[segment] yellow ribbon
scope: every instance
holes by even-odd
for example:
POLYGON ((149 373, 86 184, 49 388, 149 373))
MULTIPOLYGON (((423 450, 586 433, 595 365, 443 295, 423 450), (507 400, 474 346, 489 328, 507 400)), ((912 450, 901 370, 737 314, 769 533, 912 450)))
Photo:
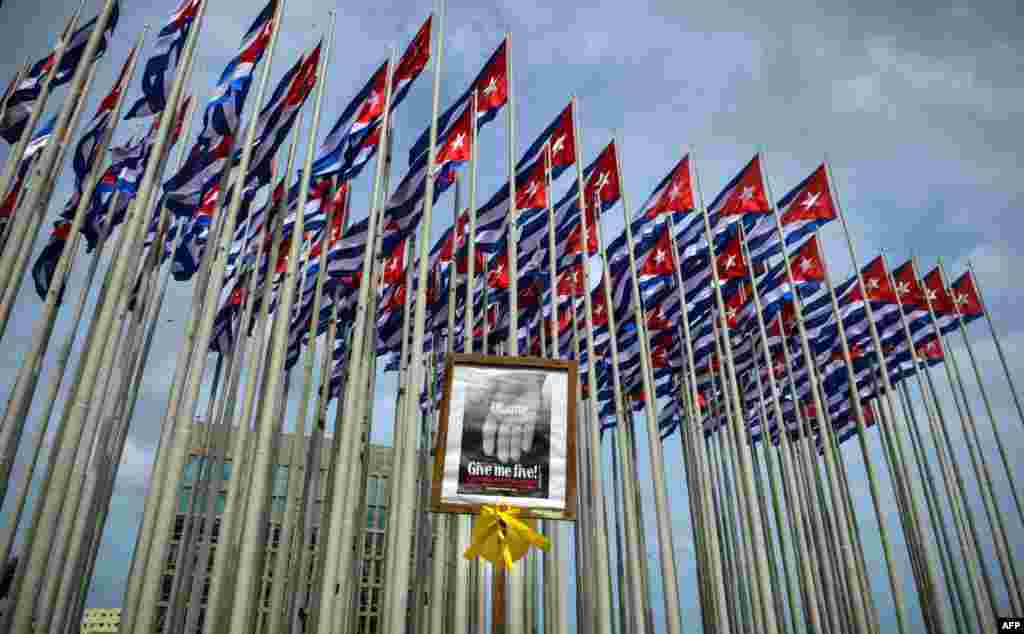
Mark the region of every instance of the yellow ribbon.
POLYGON ((473 527, 471 544, 464 554, 465 558, 471 560, 477 557, 482 557, 496 566, 503 565, 511 569, 514 562, 524 557, 532 545, 546 551, 551 547, 548 539, 535 531, 530 520, 521 520, 517 518, 522 510, 505 505, 494 506, 484 505, 473 527))

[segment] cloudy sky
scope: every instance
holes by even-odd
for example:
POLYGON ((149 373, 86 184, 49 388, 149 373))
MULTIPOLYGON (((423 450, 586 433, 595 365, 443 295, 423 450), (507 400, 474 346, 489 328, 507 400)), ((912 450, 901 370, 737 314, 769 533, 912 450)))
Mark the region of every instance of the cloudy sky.
MULTIPOLYGON (((509 0, 494 2, 452 2, 448 13, 442 77, 442 106, 461 93, 506 32, 511 32, 517 153, 575 96, 579 96, 584 154, 588 161, 618 132, 628 201, 638 205, 687 148, 695 153, 706 196, 712 197, 758 149, 764 151, 767 172, 777 198, 829 156, 862 262, 883 251, 894 264, 914 254, 927 269, 941 256, 953 276, 973 261, 1014 371, 1024 366, 1015 353, 1024 342, 1016 274, 1024 267, 1024 254, 1013 236, 1024 227, 1016 215, 1024 196, 1024 171, 1018 158, 1024 86, 1020 11, 1014 2, 897 3, 865 0, 853 7, 833 2, 768 3, 736 0, 692 6, 665 1, 581 4, 509 0)), ((173 283, 126 447, 88 606, 118 606, 120 602, 192 287, 173 283)), ((339 12, 321 128, 328 128, 393 45, 402 48, 431 10, 430 4, 389 0, 338 7, 312 0, 287 0, 282 34, 271 75, 273 81, 322 35, 332 8, 339 12)), ((53 0, 7 0, 2 7, 0 77, 5 84, 22 62, 43 56, 76 3, 53 0)), ((190 90, 203 102, 258 9, 257 4, 212 0, 190 90)), ((692 539, 677 437, 665 443, 676 556, 686 623, 699 627, 692 539)), ((860 451, 852 443, 844 449, 877 603, 886 624, 894 617, 860 451)), ((171 2, 126 1, 116 39, 101 66, 85 117, 89 117, 112 82, 135 36, 146 23, 158 29, 173 8, 171 2)), ((1017 416, 985 324, 977 322, 970 333, 1010 456, 1023 449, 1017 416)), ((26 352, 40 304, 28 282, 23 287, 5 343, 2 387, 7 392, 26 352)), ((1008 485, 971 375, 968 380, 972 408, 1018 556, 1024 553, 1023 528, 1012 509, 1008 485)), ((505 177, 506 130, 503 116, 482 133, 478 204, 498 188, 505 177)), ((430 117, 430 77, 423 76, 401 109, 397 123, 397 154, 400 158, 430 117)), ((662 613, 646 436, 638 429, 639 467, 656 614, 662 613)), ((906 595, 914 596, 909 565, 875 431, 868 444, 880 475, 886 524, 894 541, 906 595)), ((391 443, 395 379, 379 377, 373 440, 391 443)), ((845 278, 853 269, 837 226, 822 232, 834 278, 845 278)), ((938 374, 955 443, 963 441, 943 371, 938 374)), ((355 188, 354 217, 365 214, 370 179, 365 174, 355 188)), ((622 211, 618 206, 604 217, 606 237, 620 231, 622 211)), ((451 218, 450 196, 437 208, 434 237, 451 218)), ((59 181, 51 214, 68 198, 71 177, 59 181)), ((959 335, 950 341, 968 377, 967 357, 959 335)), ((53 338, 55 349, 68 333, 65 314, 53 338)), ((25 437, 34 432, 41 404, 37 398, 25 437)), ((978 495, 969 495, 979 522, 986 526, 978 495)), ((128 122, 117 131, 119 141, 139 129, 128 122)), ((916 630, 921 626, 917 603, 908 600, 916 630)), ((96 13, 99 0, 86 0, 86 14, 96 13)), ((964 470, 971 469, 966 451, 957 456, 964 470)), ((72 290, 84 275, 81 257, 72 290)), ((29 456, 19 455, 19 477, 29 456)), ((1001 584, 989 550, 990 571, 1001 584)), ((48 108, 55 113, 63 88, 48 108)), ((140 94, 136 77, 130 99, 140 94)), ((46 381, 53 353, 42 371, 46 381)), ((11 520, 8 498, 3 522, 11 520)), ((401 177, 400 160, 391 182, 401 177)))

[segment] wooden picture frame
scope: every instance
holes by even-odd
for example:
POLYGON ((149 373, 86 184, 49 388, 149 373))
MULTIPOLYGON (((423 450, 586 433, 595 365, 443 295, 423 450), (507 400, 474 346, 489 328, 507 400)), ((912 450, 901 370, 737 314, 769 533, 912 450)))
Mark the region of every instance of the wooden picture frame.
MULTIPOLYGON (((449 425, 451 414, 453 385, 456 367, 467 366, 472 367, 517 370, 535 370, 552 373, 566 373, 565 409, 565 474, 564 505, 559 509, 531 506, 533 498, 525 497, 508 502, 508 496, 496 498, 493 504, 506 503, 522 510, 521 518, 576 521, 576 450, 576 398, 578 382, 578 364, 574 361, 563 361, 532 357, 511 357, 456 353, 447 355, 445 366, 444 384, 437 430, 429 510, 436 513, 479 514, 480 508, 488 502, 470 503, 454 502, 449 499, 442 499, 442 492, 446 460, 449 450, 449 425)), ((549 415, 548 442, 551 438, 550 427, 555 421, 555 416, 549 415)), ((545 504, 551 504, 550 498, 542 498, 545 504)), ((489 497, 486 493, 474 497, 489 497)))

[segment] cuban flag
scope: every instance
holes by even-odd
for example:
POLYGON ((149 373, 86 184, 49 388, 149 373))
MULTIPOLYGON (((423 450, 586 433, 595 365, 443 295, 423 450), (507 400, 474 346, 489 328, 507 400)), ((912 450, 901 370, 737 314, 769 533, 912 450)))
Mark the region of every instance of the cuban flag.
MULTIPOLYGON (((380 66, 367 83, 345 108, 322 145, 313 166, 313 177, 338 175, 340 180, 347 181, 355 178, 374 155, 379 143, 389 63, 385 62, 380 66)), ((405 51, 392 76, 391 113, 404 100, 416 79, 420 75, 430 56, 432 18, 428 18, 405 51)))
POLYGON ((33 157, 42 152, 53 136, 53 129, 55 125, 57 116, 55 115, 38 130, 36 132, 26 146, 22 159, 21 169, 27 171, 27 167, 33 157))
POLYGON ((125 89, 129 74, 136 52, 133 48, 125 62, 118 78, 111 90, 102 100, 96 113, 76 147, 73 158, 73 167, 76 178, 76 186, 80 189, 92 166, 96 156, 96 149, 109 126, 121 92, 125 89))
POLYGON ((545 147, 549 147, 551 166, 551 179, 556 179, 569 167, 577 161, 573 120, 573 102, 571 102, 558 116, 541 134, 527 150, 516 166, 516 172, 523 170, 534 158, 539 156, 543 159, 542 151, 545 147))
MULTIPOLYGON (((61 39, 67 42, 65 51, 58 66, 54 68, 57 56, 53 53, 35 63, 8 100, 4 121, 0 122, 0 134, 8 143, 13 144, 18 141, 30 116, 33 104, 39 97, 48 72, 52 69, 51 89, 70 82, 84 54, 89 40, 101 16, 96 16, 69 36, 64 35, 61 39)), ((94 57, 94 61, 102 58, 119 20, 119 2, 115 2, 112 8, 94 57)))
POLYGON ((180 171, 163 186, 166 194, 166 204, 176 216, 191 216, 195 208, 200 202, 205 191, 219 182, 222 171, 231 159, 233 140, 231 136, 220 137, 217 144, 208 148, 199 143, 193 146, 190 156, 180 171))
MULTIPOLYGON (((708 219, 712 232, 716 236, 734 222, 751 214, 762 215, 771 213, 772 209, 768 201, 764 184, 759 155, 755 155, 747 165, 728 183, 707 208, 708 219)), ((684 259, 697 254, 708 248, 703 217, 698 215, 682 229, 676 237, 680 247, 680 256, 684 259)))
POLYGON ((163 111, 166 106, 166 102, 188 33, 198 11, 200 0, 183 0, 164 27, 158 33, 154 55, 147 62, 142 75, 142 89, 143 95, 131 108, 125 118, 130 119, 154 115, 163 111))
MULTIPOLYGON (((474 91, 478 92, 477 103, 477 131, 493 120, 507 101, 508 91, 507 39, 495 51, 466 91, 443 113, 437 119, 437 129, 442 130, 447 128, 451 120, 460 114, 463 108, 467 106, 474 91)), ((429 144, 430 127, 428 126, 421 134, 410 150, 409 157, 410 166, 416 163, 420 157, 426 154, 429 144)))
MULTIPOLYGON (((831 194, 826 167, 823 163, 810 175, 783 197, 777 204, 786 245, 793 245, 837 217, 836 209, 831 194)), ((775 219, 771 214, 764 216, 749 216, 744 220, 751 260, 759 262, 780 252, 775 219)))
MULTIPOLYGON (((308 56, 301 57, 295 65, 288 70, 275 89, 268 103, 259 114, 253 152, 250 163, 251 167, 246 179, 251 180, 269 172, 273 158, 290 131, 300 110, 315 86, 320 57, 321 46, 319 43, 308 56)), ((235 163, 241 162, 241 149, 235 151, 235 163)))
POLYGON ((230 61, 222 74, 214 95, 207 106, 204 116, 204 127, 200 137, 208 140, 215 134, 221 136, 233 136, 238 128, 239 117, 251 85, 255 68, 261 60, 269 44, 273 34, 278 5, 278 0, 270 0, 249 28, 243 38, 238 55, 230 61))

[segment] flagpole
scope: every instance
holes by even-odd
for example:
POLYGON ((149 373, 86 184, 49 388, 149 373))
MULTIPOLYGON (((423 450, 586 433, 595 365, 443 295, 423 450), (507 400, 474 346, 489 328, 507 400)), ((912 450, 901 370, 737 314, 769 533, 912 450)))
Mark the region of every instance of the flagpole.
POLYGON ((407 423, 414 421, 419 392, 424 379, 424 354, 423 347, 426 317, 426 298, 434 188, 433 172, 437 149, 438 123, 437 118, 440 94, 440 72, 443 56, 445 9, 446 2, 442 0, 438 18, 437 56, 434 62, 434 70, 431 121, 426 169, 426 179, 419 242, 418 280, 413 327, 413 341, 407 397, 404 411, 400 415, 395 426, 406 427, 407 442, 400 455, 396 453, 392 492, 398 492, 399 496, 392 495, 392 507, 397 512, 390 522, 394 537, 389 547, 393 552, 394 570, 385 593, 384 611, 386 615, 385 634, 402 634, 406 629, 406 601, 410 583, 408 563, 413 545, 414 508, 408 504, 401 504, 401 495, 411 495, 415 487, 417 458, 420 442, 420 429, 407 423))
MULTIPOLYGON (((317 90, 302 174, 286 274, 281 278, 278 312, 270 338, 270 357, 263 390, 265 401, 256 426, 256 441, 252 465, 253 481, 245 511, 240 516, 248 530, 241 535, 235 590, 229 622, 229 631, 240 634, 252 628, 254 596, 258 590, 256 575, 264 547, 260 542, 259 529, 268 510, 267 490, 270 486, 270 475, 274 467, 273 444, 284 423, 276 411, 280 408, 286 409, 286 396, 281 393, 284 363, 288 345, 288 332, 296 289, 301 241, 304 235, 305 209, 308 198, 316 135, 318 130, 332 42, 328 40, 325 44, 324 54, 317 62, 317 90)), ((284 4, 282 0, 277 6, 274 26, 257 103, 262 103, 263 94, 280 30, 284 4)), ((256 129, 254 117, 250 122, 240 168, 244 182, 256 129)), ((234 191, 231 214, 228 218, 229 235, 233 234, 233 221, 241 202, 242 190, 241 186, 234 191)), ((224 261, 220 257, 215 262, 214 281, 222 275, 224 261)), ((206 317, 212 323, 213 310, 206 317)), ((204 333, 208 339, 208 326, 204 333)))
MULTIPOLYGON (((165 467, 173 473, 179 472, 187 461, 188 443, 184 438, 190 433, 206 361, 206 351, 208 347, 225 269, 227 256, 233 237, 246 179, 258 117, 253 117, 249 123, 243 147, 237 182, 227 217, 221 214, 211 234, 212 243, 204 254, 199 277, 196 282, 195 297, 202 300, 200 310, 195 310, 186 330, 186 337, 194 351, 191 355, 185 351, 183 359, 193 356, 191 368, 178 374, 182 380, 179 399, 169 405, 166 424, 173 426, 170 433, 182 435, 182 440, 174 442, 165 467)), ((258 105, 263 101, 280 27, 280 5, 275 5, 272 32, 265 65, 261 72, 256 100, 258 105)), ((157 534, 152 553, 154 557, 148 558, 146 581, 152 580, 148 586, 158 582, 151 574, 158 574, 156 567, 162 565, 162 553, 167 549, 167 535, 157 534)), ((152 622, 154 606, 143 600, 140 617, 133 625, 137 628, 147 629, 152 622)), ((158 518, 166 526, 174 513, 174 500, 165 497, 160 502, 158 518)), ((215 203, 219 207, 229 169, 225 168, 215 203)), ((145 596, 156 589, 143 586, 145 596)))
MULTIPOLYGON (((32 586, 29 594, 34 595, 40 588, 46 577, 46 563, 41 556, 32 562, 42 567, 29 568, 22 565, 28 563, 25 559, 19 561, 19 570, 12 588, 11 597, 17 596, 13 588, 20 589, 26 574, 31 575, 32 586)), ((24 418, 20 418, 17 423, 16 438, 12 439, 7 447, 9 458, 5 456, 3 484, 3 492, 6 493, 10 472, 5 460, 14 460, 23 428, 24 418)), ((55 134, 52 145, 57 146, 56 160, 63 160, 64 151, 68 144, 66 137, 68 131, 64 130, 64 134, 55 134)), ((36 536, 36 521, 41 515, 34 513, 33 522, 25 542, 24 550, 31 550, 36 536)), ((20 260, 26 265, 31 251, 31 244, 13 245, 19 247, 8 249, 12 252, 18 251, 20 260)), ((70 466, 64 465, 67 467, 63 473, 59 473, 57 482, 74 487, 73 471, 70 466)), ((76 438, 73 434, 67 449, 73 462, 80 443, 80 437, 76 438)), ((72 115, 76 120, 83 109, 85 98, 74 100, 74 111, 72 115)), ((52 473, 57 452, 66 448, 55 445, 48 466, 48 476, 52 473)), ((86 73, 85 82, 83 90, 87 90, 95 75, 95 67, 90 67, 86 73)), ((31 371, 37 375, 41 368, 41 360, 37 358, 32 363, 31 371)), ((39 212, 31 220, 37 230, 42 221, 43 215, 39 212)), ((67 491, 62 491, 54 496, 62 502, 67 491)), ((12 610, 3 616, 8 617, 15 616, 16 612, 12 610)), ((48 489, 44 489, 40 495, 45 497, 48 493, 48 489)), ((4 310, 6 305, 0 303, 0 313, 4 310)), ((15 297, 11 296, 9 304, 13 304, 15 297)), ((47 476, 45 483, 50 484, 51 480, 47 476)), ((65 244, 65 249, 70 250, 70 245, 65 244)), ((40 183, 40 187, 45 187, 47 183, 40 183)), ((42 503, 36 506, 42 509, 42 503)), ((57 469, 62 465, 56 464, 57 469)), ((45 324, 39 327, 46 328, 45 324)))
MULTIPOLYGON (((795 629, 798 623, 793 596, 794 594, 786 553, 786 541, 776 493, 770 467, 768 473, 773 515, 779 537, 779 553, 782 560, 782 566, 786 595, 786 605, 782 604, 781 598, 777 599, 776 609, 783 613, 780 618, 784 632, 789 632, 791 627, 795 629), (785 619, 787 606, 789 610, 790 622, 785 619)), ((765 410, 764 394, 756 352, 753 353, 752 360, 759 405, 760 420, 762 428, 762 441, 767 442, 770 438, 765 410)), ((757 489, 763 524, 768 526, 770 520, 768 510, 761 502, 765 496, 760 476, 761 469, 755 442, 751 437, 751 449, 756 475, 755 484, 757 489)), ((774 577, 773 581, 776 587, 779 583, 774 544, 770 543, 770 531, 766 531, 766 542, 769 542, 770 568, 774 577)), ((754 306, 758 316, 759 325, 763 330, 763 321, 759 298, 754 306)), ((770 360, 766 341, 766 337, 762 336, 762 348, 765 353, 770 374, 770 360)), ((740 242, 745 252, 744 258, 749 264, 750 260, 745 238, 740 242)), ((781 414, 781 407, 775 410, 780 427, 784 424, 781 414)), ((769 450, 765 444, 766 466, 769 462, 769 450)), ((777 399, 778 390, 772 389, 772 399, 777 399)), ((756 280, 752 286, 756 289, 756 280)), ((774 384, 774 375, 770 379, 774 384)), ((754 345, 752 351, 757 351, 754 345)))
MULTIPOLYGON (((952 446, 949 440, 943 413, 932 384, 934 401, 930 398, 922 380, 920 370, 921 366, 916 366, 918 382, 931 430, 934 447, 943 475, 943 480, 946 492, 951 504, 951 508, 958 539, 961 549, 961 556, 967 561, 968 587, 972 596, 972 606, 978 609, 977 619, 984 620, 977 596, 985 592, 978 578, 978 573, 971 565, 976 563, 971 554, 970 544, 972 537, 966 528, 963 516, 964 511, 970 514, 970 509, 965 506, 962 498, 954 493, 956 484, 959 480, 959 468, 952 454, 952 446), (950 452, 948 459, 939 440, 940 436, 946 437, 946 446, 950 452), (936 414, 942 427, 936 423, 936 414), (937 412, 932 413, 932 404, 937 412)), ((912 358, 916 357, 916 350, 910 337, 908 344, 911 348, 912 358)), ((930 370, 924 365, 924 371, 931 384, 930 370)), ((897 291, 898 304, 902 314, 902 301, 897 291)), ((973 515, 968 515, 968 522, 973 528, 973 515)), ((958 577, 954 577, 954 581, 958 583, 958 577)), ((905 335, 909 335, 909 331, 905 331, 905 335)), ((914 420, 911 410, 912 421, 914 420)))
MULTIPOLYGON (((787 558, 785 532, 782 525, 782 512, 779 504, 771 448, 768 444, 772 439, 768 427, 768 419, 765 412, 764 387, 761 380, 761 372, 757 362, 757 354, 754 354, 754 375, 757 380, 757 387, 761 408, 762 439, 765 443, 765 465, 768 476, 768 489, 771 493, 772 510, 778 527, 779 547, 779 554, 782 561, 782 574, 785 579, 785 588, 787 605, 790 610, 790 621, 794 632, 798 631, 797 603, 794 597, 800 590, 794 590, 794 581, 790 574, 790 562, 787 558)), ((771 358, 764 326, 764 316, 760 309, 756 307, 761 335, 761 343, 765 356, 766 369, 768 370, 773 408, 780 432, 785 434, 785 424, 778 402, 778 389, 771 366, 771 358)), ((741 244, 746 252, 746 261, 751 262, 750 250, 744 239, 741 244)), ((810 626, 816 628, 818 615, 815 609, 813 619, 810 626)), ((758 284, 753 284, 755 290, 758 284)), ((753 457, 757 460, 756 452, 753 457)))
POLYGON ((1012 377, 1000 339, 989 311, 972 262, 968 259, 967 266, 971 276, 978 299, 990 330, 994 345, 1000 360, 1020 421, 1024 425, 1024 408, 1021 403, 1018 392, 1012 377))
MULTIPOLYGON (((597 356, 595 350, 593 330, 593 317, 589 279, 589 235, 586 212, 585 188, 581 155, 582 141, 579 130, 578 100, 574 95, 572 99, 574 145, 576 153, 578 204, 581 227, 582 269, 584 296, 584 322, 587 358, 588 403, 593 423, 599 424, 597 400, 598 394, 596 371, 597 356)), ((595 633, 607 634, 609 621, 611 617, 609 564, 606 558, 607 548, 607 536, 598 522, 592 526, 593 538, 596 542, 590 550, 593 557, 595 589, 595 633)), ((594 442, 595 431, 590 424, 581 431, 589 436, 588 441, 591 463, 589 471, 591 495, 600 495, 602 490, 599 454, 594 442)), ((614 317, 611 303, 606 301, 613 354, 616 358, 614 317)), ((613 397, 617 418, 624 423, 622 396, 621 390, 616 389, 613 397)), ((634 501, 626 497, 624 508, 627 523, 633 522, 636 517, 634 501)), ((613 378, 617 383, 618 369, 617 359, 613 359, 613 378)), ((642 604, 641 597, 634 597, 635 607, 638 611, 642 604)), ((642 562, 634 558, 631 563, 638 567, 642 562)), ((643 630, 643 620, 637 623, 643 630)))
MULTIPOLYGON (((978 366, 974 351, 967 334, 957 297, 953 296, 954 304, 958 317, 958 326, 974 372, 988 417, 992 425, 993 433, 1014 501, 1019 516, 1024 524, 1024 514, 1013 475, 988 394, 978 366)), ((979 455, 984 469, 990 500, 994 508, 999 508, 995 503, 994 491, 988 467, 985 462, 984 453, 980 451, 981 446, 976 427, 972 426, 976 443, 979 449, 979 455)), ((1001 514, 997 514, 1003 541, 1006 542, 1006 552, 1010 561, 1010 568, 1014 568, 1012 552, 1008 547, 1006 533, 1001 514)), ((941 258, 938 263, 941 277, 945 278, 945 273, 941 258)), ((1018 585, 1018 596, 1021 590, 1018 585)), ((1018 577, 1014 571, 1013 577, 1018 577)), ((966 405, 966 393, 964 395, 966 405)))
MULTIPOLYGON (((3 173, 0 177, 0 200, 4 199, 13 187, 17 172, 28 144, 31 140, 39 119, 42 115, 53 85, 52 84, 66 52, 69 38, 74 34, 86 0, 81 0, 58 40, 51 55, 53 60, 42 79, 39 95, 22 132, 7 158, 3 173)), ((24 232, 27 228, 24 224, 27 219, 27 213, 20 216, 14 213, 6 229, 0 229, 0 235, 6 243, 19 244, 23 241, 24 232), (11 243, 11 236, 16 239, 11 243)), ((4 257, 0 257, 0 289, 5 289, 10 280, 9 276, 14 263, 13 256, 4 252, 4 257)), ((85 66, 90 66, 95 49, 87 57, 83 55, 85 66)), ((75 86, 81 66, 77 69, 71 85, 75 86)), ((69 97, 77 92, 69 89, 69 97)), ((74 100, 68 99, 64 107, 74 100)), ((4 105, 6 117, 7 101, 4 105)), ((27 66, 26 73, 32 68, 27 66)), ((20 82, 15 85, 15 91, 20 82)))
MULTIPOLYGON (((684 384, 693 386, 696 391, 697 382, 689 316, 689 309, 681 270, 682 264, 676 239, 673 212, 669 210, 667 222, 674 265, 674 281, 679 295, 682 314, 681 327, 686 357, 686 370, 689 383, 684 380, 684 384)), ((724 628, 723 633, 728 634, 729 621, 726 613, 727 609, 724 599, 725 593, 722 574, 721 552, 716 531, 706 530, 704 535, 710 535, 709 552, 713 553, 710 561, 711 575, 716 590, 709 594, 716 607, 715 622, 719 628, 724 628)), ((695 455, 696 460, 701 466, 701 504, 705 509, 710 510, 710 500, 703 499, 707 496, 707 483, 706 464, 695 455)), ((695 415, 690 422, 691 427, 700 424, 699 415, 695 415)), ((690 164, 687 160, 687 178, 690 178, 690 164)), ((688 394, 690 388, 686 387, 688 394)), ((694 442, 694 447, 698 444, 694 442)))
MULTIPOLYGON (((16 239, 12 244, 25 245, 18 254, 18 259, 12 261, 7 255, 16 253, 14 249, 8 249, 0 259, 0 288, 4 288, 4 301, 0 302, 0 339, 5 334, 11 312, 23 279, 30 255, 30 245, 34 243, 51 197, 54 185, 67 144, 55 141, 45 148, 35 168, 39 182, 24 204, 25 211, 22 215, 27 217, 26 231, 18 234, 13 234, 16 239)), ((94 77, 98 61, 93 59, 106 30, 110 16, 115 5, 115 0, 107 0, 86 45, 81 62, 77 67, 69 89, 69 95, 75 96, 65 102, 54 126, 54 140, 67 139, 77 127, 83 106, 94 77)))
MULTIPOLYGON (((151 152, 134 205, 143 210, 131 216, 132 220, 123 231, 122 240, 129 245, 135 241, 137 232, 141 231, 146 221, 145 214, 153 195, 154 188, 159 187, 159 178, 165 158, 165 150, 178 108, 184 92, 184 87, 191 73, 195 47, 207 4, 206 0, 202 0, 197 10, 194 25, 187 38, 164 113, 161 117, 155 146, 151 152)), ((154 523, 159 501, 158 495, 147 495, 140 535, 134 551, 126 589, 121 629, 129 634, 134 631, 142 586, 144 579, 140 575, 147 565, 154 529, 154 523)), ((166 471, 166 457, 173 447, 172 428, 173 422, 165 416, 158 448, 163 447, 164 451, 158 451, 155 461, 152 482, 162 481, 166 471)), ((179 353, 178 366, 169 399, 168 415, 175 403, 180 379, 187 368, 191 346, 186 344, 179 353)), ((121 268, 119 259, 110 265, 123 277, 126 273, 127 260, 121 268)), ((154 579, 149 596, 154 596, 157 589, 154 579)), ((179 164, 184 154, 184 142, 179 157, 179 164)), ((197 302, 192 313, 198 308, 197 302)), ((155 492, 163 490, 158 487, 155 492)))
MULTIPOLYGON (((372 386, 374 381, 365 365, 364 347, 367 338, 376 336, 369 314, 369 301, 375 301, 373 266, 375 248, 378 244, 378 225, 387 194, 385 180, 390 159, 392 87, 395 70, 394 50, 389 53, 385 82, 384 107, 380 124, 381 135, 378 144, 378 155, 369 209, 366 242, 363 248, 358 286, 358 296, 351 333, 351 345, 348 353, 347 374, 337 402, 337 419, 332 451, 332 464, 352 464, 359 452, 362 415, 361 395, 366 388, 368 377, 372 386), (348 419, 344 426, 340 424, 344 415, 348 419)), ((339 497, 331 502, 329 514, 321 525, 320 534, 324 536, 322 556, 324 560, 316 616, 317 631, 326 634, 335 628, 335 601, 330 598, 346 587, 347 579, 338 580, 341 572, 351 567, 351 545, 354 539, 356 527, 363 520, 352 513, 352 506, 360 503, 356 500, 349 500, 350 491, 360 483, 352 481, 355 476, 349 469, 337 468, 331 477, 332 494, 339 497)))
MULTIPOLYGON (((545 622, 552 621, 547 634, 566 634, 568 630, 566 604, 565 597, 557 591, 568 580, 568 569, 566 564, 561 526, 556 522, 548 522, 546 532, 552 543, 550 552, 545 554, 545 562, 550 564, 545 567, 545 586, 550 590, 545 598, 545 604, 550 597, 551 607, 545 606, 545 622)), ((548 220, 548 258, 551 311, 549 322, 551 331, 550 344, 550 359, 560 359, 560 329, 559 325, 555 228, 555 217, 552 203, 551 176, 552 171, 550 145, 544 144, 546 213, 548 220)), ((461 634, 463 630, 456 630, 461 634)))
MULTIPOLYGON (((939 339, 944 350, 944 358, 948 355, 948 363, 944 363, 950 383, 950 388, 953 393, 973 470, 982 496, 983 506, 992 536, 997 560, 1004 578, 1012 609, 1019 612, 1021 603, 1014 561, 1009 551, 1001 514, 993 496, 988 468, 981 450, 981 446, 973 413, 969 403, 955 355, 952 350, 946 347, 944 338, 939 339), (957 400, 957 387, 963 400, 963 411, 957 400)), ((938 268, 940 285, 945 288, 944 273, 940 258, 938 268)), ((959 310, 954 300, 954 308, 957 312, 957 320, 961 329, 963 328, 962 320, 959 315, 959 310)), ((987 401, 987 396, 981 383, 982 396, 987 401)), ((936 337, 941 336, 941 330, 936 329, 936 337)), ((979 562, 984 560, 979 550, 979 562)), ((995 596, 990 588, 989 593, 995 600, 995 596)), ((1011 478, 1010 483, 1012 489, 1013 483, 1011 478)))
MULTIPOLYGON (((682 630, 681 618, 679 610, 679 591, 674 552, 674 544, 669 520, 670 510, 667 494, 665 480, 663 448, 660 440, 651 367, 648 335, 644 309, 640 295, 629 204, 623 181, 621 161, 617 151, 615 155, 618 182, 624 220, 631 281, 633 315, 637 327, 640 346, 640 362, 644 394, 644 410, 653 483, 663 594, 666 612, 666 631, 670 634, 680 634, 682 630)), ((606 272, 605 279, 606 304, 612 308, 609 277, 611 273, 601 238, 600 209, 598 197, 596 225, 606 272)))
MULTIPOLYGON (((908 387, 905 382, 901 382, 900 389, 901 402, 903 407, 905 420, 910 423, 911 438, 915 443, 915 450, 918 457, 918 466, 921 473, 927 495, 926 500, 930 501, 931 520, 937 531, 940 542, 939 550, 947 579, 947 585, 952 592, 950 599, 955 625, 959 634, 965 634, 971 630, 966 613, 972 610, 977 602, 972 598, 970 603, 966 603, 962 580, 953 556, 953 552, 945 520, 938 502, 938 495, 932 471, 925 452, 925 445, 919 429, 908 387)), ((914 369, 920 385, 923 389, 919 366, 914 369)), ((974 622, 977 629, 977 619, 975 615, 974 622)), ((969 588, 973 597, 973 588, 969 588)))
MULTIPOLYGON (((26 219, 30 236, 26 235, 24 241, 12 245, 8 250, 17 255, 14 265, 15 269, 20 271, 17 283, 9 285, 5 288, 0 301, 0 340, 6 331, 12 311, 17 299, 21 284, 26 272, 34 244, 45 217, 45 211, 34 213, 26 219)), ((18 206, 25 205, 26 211, 21 215, 27 215, 32 208, 27 206, 26 200, 31 201, 45 190, 49 192, 44 204, 48 206, 54 182, 43 177, 42 173, 36 171, 32 185, 18 201, 18 206)), ((73 99, 74 105, 72 117, 77 123, 85 106, 86 96, 92 85, 97 69, 94 64, 87 73, 83 87, 78 99, 73 99)), ((58 166, 62 164, 70 141, 68 130, 63 134, 54 133, 47 147, 54 144, 58 147, 55 161, 58 166)), ((33 170, 43 156, 39 156, 33 159, 33 170)))
MULTIPOLYGON (((938 322, 938 318, 929 291, 926 286, 925 297, 931 321, 933 336, 943 352, 945 370, 957 415, 960 420, 972 465, 980 488, 985 488, 969 430, 973 425, 974 417, 966 400, 964 405, 968 409, 966 418, 957 398, 956 388, 959 371, 955 358, 946 347, 938 322)), ((964 482, 964 478, 956 463, 944 417, 941 417, 943 435, 956 478, 957 488, 964 503, 964 509, 974 548, 974 553, 984 587, 980 593, 986 598, 991 610, 987 617, 994 621, 998 614, 995 594, 990 574, 984 558, 973 511, 967 503, 968 497, 964 482)), ((992 530, 992 535, 997 557, 1011 592, 1010 579, 999 555, 1000 547, 983 489, 982 500, 986 517, 992 530)), ((925 370, 936 399, 936 407, 938 408, 938 392, 932 382, 931 373, 926 364, 925 370)), ((919 279, 916 258, 911 258, 915 278, 919 279)), ((942 285, 941 273, 939 280, 942 285)))
MULTIPOLYGON (((518 343, 519 326, 518 303, 518 218, 515 175, 515 133, 514 88, 511 64, 511 33, 505 33, 507 100, 506 108, 507 122, 507 147, 509 206, 508 214, 507 269, 509 277, 508 297, 509 305, 509 330, 506 354, 513 357, 519 356, 518 343)), ((503 628, 499 630, 500 634, 525 634, 528 620, 524 608, 526 575, 522 566, 506 569, 495 569, 494 583, 498 585, 505 584, 508 604, 504 612, 506 623, 500 623, 495 612, 495 619, 503 628)))
MULTIPOLYGON (((749 451, 739 440, 744 437, 738 415, 731 418, 732 435, 736 438, 742 487, 741 501, 744 507, 744 523, 747 543, 755 560, 754 570, 755 596, 764 621, 764 627, 769 634, 778 634, 778 627, 775 615, 767 608, 768 600, 766 587, 768 574, 763 537, 761 533, 760 520, 749 508, 753 493, 753 485, 749 451)), ((725 314, 725 304, 722 293, 715 252, 713 235, 706 207, 704 205, 698 172, 696 180, 705 236, 709 248, 711 268, 719 317, 723 325, 727 368, 731 387, 730 396, 737 407, 742 402, 739 395, 732 349, 730 342, 729 329, 725 314)))
MULTIPOLYGON (((69 232, 70 239, 66 240, 52 276, 42 312, 36 323, 30 348, 19 370, 0 428, 6 432, 0 438, 0 446, 6 447, 6 454, 0 466, 0 504, 5 497, 13 461, 19 445, 29 407, 37 385, 43 357, 46 352, 56 319, 56 315, 66 282, 71 270, 80 238, 80 232, 88 207, 102 171, 104 156, 118 123, 127 86, 134 75, 138 53, 148 31, 148 25, 140 34, 134 47, 129 69, 119 81, 123 81, 119 88, 119 94, 113 109, 112 117, 99 144, 94 148, 92 165, 75 211, 69 232)), ((95 75, 90 71, 89 80, 95 75)))

